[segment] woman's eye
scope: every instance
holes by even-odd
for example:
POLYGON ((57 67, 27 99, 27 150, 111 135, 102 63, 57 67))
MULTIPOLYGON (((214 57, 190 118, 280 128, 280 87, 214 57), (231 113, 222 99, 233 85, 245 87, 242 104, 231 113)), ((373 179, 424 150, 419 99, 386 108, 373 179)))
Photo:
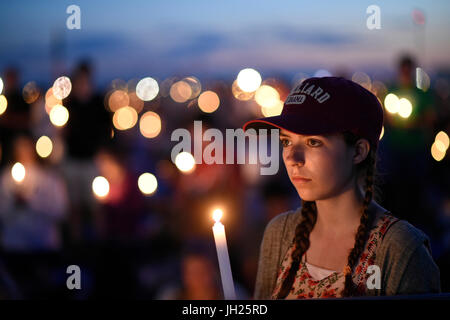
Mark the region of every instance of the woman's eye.
POLYGON ((289 146, 290 142, 290 141, 286 139, 282 139, 280 140, 283 147, 285 147, 289 146))
POLYGON ((319 146, 321 145, 321 141, 314 139, 310 139, 309 141, 312 146, 315 147, 319 146))

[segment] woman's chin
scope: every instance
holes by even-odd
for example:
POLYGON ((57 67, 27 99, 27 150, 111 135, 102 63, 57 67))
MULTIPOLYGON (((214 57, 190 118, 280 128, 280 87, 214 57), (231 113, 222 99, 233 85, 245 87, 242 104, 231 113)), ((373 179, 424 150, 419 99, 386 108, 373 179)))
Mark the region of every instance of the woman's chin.
POLYGON ((312 193, 305 190, 301 187, 297 187, 296 189, 299 196, 303 201, 315 201, 316 199, 316 198, 312 193))

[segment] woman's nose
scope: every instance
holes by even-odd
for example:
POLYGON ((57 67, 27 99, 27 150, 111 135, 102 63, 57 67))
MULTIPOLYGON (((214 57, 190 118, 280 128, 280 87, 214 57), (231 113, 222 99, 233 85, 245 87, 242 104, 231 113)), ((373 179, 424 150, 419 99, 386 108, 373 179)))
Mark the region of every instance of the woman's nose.
POLYGON ((286 164, 291 165, 304 165, 305 161, 305 156, 304 152, 301 148, 297 148, 293 147, 288 151, 288 153, 285 158, 285 160, 286 164))

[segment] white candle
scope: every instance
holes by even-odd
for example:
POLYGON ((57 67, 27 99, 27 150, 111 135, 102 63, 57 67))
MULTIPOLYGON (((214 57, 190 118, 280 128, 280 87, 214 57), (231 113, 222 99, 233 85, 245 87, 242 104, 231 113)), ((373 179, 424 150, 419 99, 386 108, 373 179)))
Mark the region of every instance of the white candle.
POLYGON ((222 216, 222 210, 216 209, 213 213, 213 218, 216 222, 213 227, 213 231, 217 252, 222 283, 224 295, 225 300, 231 300, 236 299, 236 295, 231 271, 229 256, 228 252, 226 239, 224 227, 220 220, 222 216))

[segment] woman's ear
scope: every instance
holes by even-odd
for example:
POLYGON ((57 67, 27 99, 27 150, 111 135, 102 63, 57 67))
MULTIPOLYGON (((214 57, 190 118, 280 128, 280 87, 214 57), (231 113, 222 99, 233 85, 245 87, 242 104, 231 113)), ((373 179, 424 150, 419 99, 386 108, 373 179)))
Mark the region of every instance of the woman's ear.
POLYGON ((369 153, 370 149, 370 145, 367 139, 359 139, 355 144, 354 148, 353 163, 356 164, 360 163, 366 159, 369 153))

